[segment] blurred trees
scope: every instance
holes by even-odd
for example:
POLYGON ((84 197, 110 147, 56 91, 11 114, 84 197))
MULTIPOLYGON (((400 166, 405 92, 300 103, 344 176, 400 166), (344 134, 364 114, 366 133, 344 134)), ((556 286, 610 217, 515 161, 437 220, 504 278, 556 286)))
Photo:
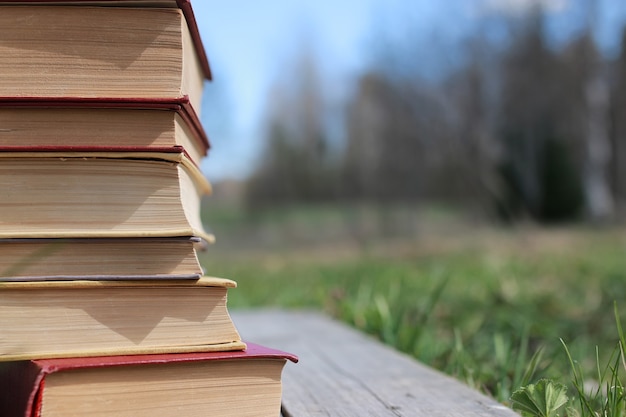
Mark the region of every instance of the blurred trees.
POLYGON ((335 176, 331 173, 335 168, 329 160, 331 157, 325 127, 323 98, 321 94, 322 88, 318 69, 311 51, 305 48, 295 64, 294 78, 285 80, 285 84, 276 85, 270 101, 273 106, 270 110, 266 136, 266 147, 257 168, 248 185, 248 201, 255 205, 267 205, 294 202, 311 202, 331 199, 335 194, 335 176))
MULTIPOLYGON (((428 157, 428 141, 432 136, 427 129, 420 129, 425 118, 432 117, 435 123, 437 114, 426 114, 433 109, 425 106, 423 94, 415 90, 416 86, 393 82, 379 74, 372 73, 363 75, 359 81, 356 93, 349 105, 347 120, 347 147, 343 159, 342 193, 345 197, 360 200, 372 200, 380 202, 390 202, 419 199, 424 190, 426 166, 433 160, 428 157)), ((428 123, 428 129, 432 128, 434 124, 428 123)))
POLYGON ((610 175, 611 179, 611 189, 619 206, 624 206, 626 202, 626 30, 622 33, 620 53, 613 67, 610 87, 611 95, 610 116, 611 138, 611 171, 610 175))
POLYGON ((586 218, 596 221, 610 220, 626 200, 626 33, 623 37, 618 58, 609 60, 599 49, 594 36, 594 23, 589 20, 565 42, 552 42, 546 16, 538 6, 521 17, 501 16, 496 23, 505 27, 506 39, 489 37, 484 27, 471 31, 457 46, 455 63, 440 67, 434 76, 423 76, 416 67, 418 48, 411 43, 385 45, 385 57, 358 76, 346 106, 342 146, 333 145, 325 115, 325 86, 312 55, 304 52, 299 59, 295 78, 283 83, 269 99, 273 107, 266 132, 266 152, 248 184, 248 201, 253 206, 276 203, 341 201, 382 203, 447 201, 461 207, 485 211, 493 217, 508 221, 527 219, 548 222, 586 218))
POLYGON ((498 213, 508 219, 525 216, 541 220, 557 220, 571 217, 577 214, 582 203, 580 174, 572 157, 572 150, 577 149, 575 136, 569 134, 580 130, 579 126, 570 127, 569 123, 577 123, 571 115, 580 115, 580 100, 575 100, 577 87, 582 81, 572 77, 564 83, 567 69, 579 70, 578 62, 566 63, 563 57, 552 51, 546 43, 543 16, 538 10, 534 10, 521 27, 512 45, 504 54, 501 67, 502 81, 500 88, 499 112, 496 133, 502 145, 503 152, 497 168, 505 186, 497 196, 498 213), (569 106, 573 106, 573 114, 566 114, 569 106), (566 119, 561 130, 561 119, 566 119))

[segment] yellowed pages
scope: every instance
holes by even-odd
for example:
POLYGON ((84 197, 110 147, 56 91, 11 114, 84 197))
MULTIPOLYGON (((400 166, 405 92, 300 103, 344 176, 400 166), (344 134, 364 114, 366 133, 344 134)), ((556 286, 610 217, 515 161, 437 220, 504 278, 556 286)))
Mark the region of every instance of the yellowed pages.
POLYGON ((201 197, 210 191, 210 183, 204 178, 199 170, 184 154, 176 153, 151 154, 131 153, 104 155, 60 153, 46 156, 14 153, 11 157, 1 152, 0 181, 5 197, 0 201, 0 238, 158 237, 181 236, 198 236, 210 243, 214 241, 214 236, 205 231, 200 216, 201 197))
POLYGON ((209 277, 204 277, 197 281, 80 281, 0 283, 0 361, 61 357, 156 353, 174 353, 231 350, 246 348, 227 311, 227 290, 236 286, 233 280, 209 277))

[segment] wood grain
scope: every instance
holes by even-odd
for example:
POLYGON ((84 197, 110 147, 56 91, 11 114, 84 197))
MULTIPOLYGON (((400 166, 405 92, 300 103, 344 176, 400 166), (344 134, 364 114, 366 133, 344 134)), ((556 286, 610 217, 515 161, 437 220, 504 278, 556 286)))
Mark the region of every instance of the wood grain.
POLYGON ((297 364, 288 363, 283 372, 283 417, 323 416, 344 417, 368 416, 491 417, 509 417, 518 416, 512 410, 473 390, 456 380, 416 361, 347 326, 318 313, 305 311, 255 310, 231 312, 233 319, 244 340, 263 344, 297 354, 301 361, 297 364))

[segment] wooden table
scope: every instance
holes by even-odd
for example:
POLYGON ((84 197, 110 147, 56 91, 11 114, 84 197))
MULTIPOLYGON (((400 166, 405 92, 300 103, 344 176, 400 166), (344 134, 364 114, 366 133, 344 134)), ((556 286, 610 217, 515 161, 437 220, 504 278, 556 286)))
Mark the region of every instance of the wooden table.
POLYGON ((232 317, 244 340, 291 352, 299 356, 300 362, 296 364, 288 362, 283 372, 283 417, 323 416, 344 417, 385 416, 472 417, 513 417, 518 415, 508 408, 468 387, 460 382, 420 363, 347 326, 318 313, 305 311, 255 310, 251 311, 232 311, 232 317))

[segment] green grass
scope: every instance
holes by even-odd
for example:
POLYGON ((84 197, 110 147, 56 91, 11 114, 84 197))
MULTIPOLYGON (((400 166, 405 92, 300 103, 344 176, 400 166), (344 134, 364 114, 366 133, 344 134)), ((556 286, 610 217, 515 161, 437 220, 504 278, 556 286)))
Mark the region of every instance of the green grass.
POLYGON ((513 390, 545 377, 570 385, 572 366, 560 340, 566 344, 569 354, 586 373, 593 375, 599 363, 610 361, 618 338, 615 325, 614 302, 626 312, 626 240, 617 232, 584 230, 562 231, 472 234, 442 240, 426 238, 404 240, 402 244, 382 242, 346 251, 341 245, 322 247, 301 247, 287 251, 257 249, 246 252, 210 250, 201 258, 209 274, 234 279, 240 286, 229 294, 230 309, 270 306, 319 309, 368 333, 432 366, 442 370, 507 404, 513 390))
POLYGON ((561 340, 566 355, 568 359, 572 376, 571 383, 573 395, 569 396, 567 386, 559 382, 556 378, 550 379, 541 378, 537 383, 525 382, 521 387, 514 391, 510 398, 512 408, 519 412, 524 417, 558 417, 562 416, 591 417, 622 417, 626 415, 626 392, 622 376, 626 368, 626 337, 624 333, 616 303, 615 308, 616 332, 618 339, 614 349, 608 359, 601 360, 598 347, 596 347, 596 364, 595 375, 590 379, 578 360, 574 359, 567 344, 561 340))

